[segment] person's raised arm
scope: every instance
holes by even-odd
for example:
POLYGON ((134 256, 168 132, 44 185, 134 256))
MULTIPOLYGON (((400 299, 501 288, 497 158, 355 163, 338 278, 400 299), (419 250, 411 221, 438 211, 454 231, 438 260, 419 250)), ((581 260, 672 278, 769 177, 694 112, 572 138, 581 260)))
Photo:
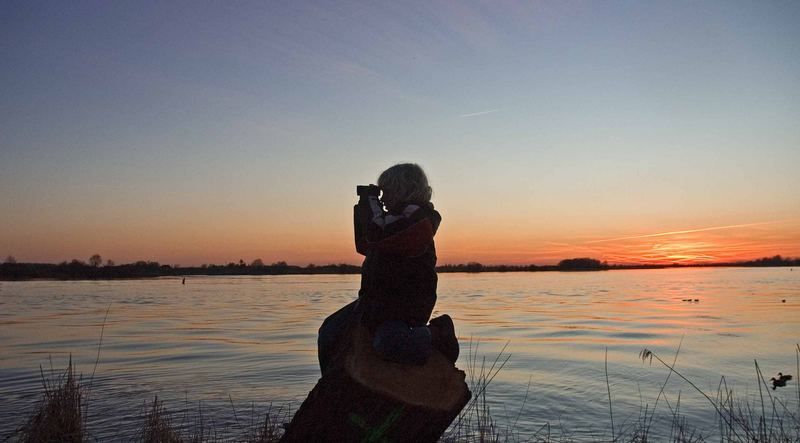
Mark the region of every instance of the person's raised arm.
POLYGON ((374 185, 368 186, 357 186, 357 193, 359 196, 359 201, 354 207, 354 236, 356 249, 359 254, 366 255, 368 251, 368 237, 372 236, 370 232, 375 227, 373 222, 377 217, 381 218, 385 213, 378 197, 381 189, 374 185))

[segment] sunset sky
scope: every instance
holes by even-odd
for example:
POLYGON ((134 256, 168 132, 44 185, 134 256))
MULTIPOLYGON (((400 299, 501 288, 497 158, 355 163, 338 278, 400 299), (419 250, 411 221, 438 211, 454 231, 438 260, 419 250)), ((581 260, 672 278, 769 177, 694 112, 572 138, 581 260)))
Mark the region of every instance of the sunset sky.
POLYGON ((800 2, 538 2, 293 2, 5 2, 0 7, 0 257, 11 255, 24 262, 58 262, 98 253, 119 263, 142 260, 185 265, 260 259, 294 264, 359 263, 351 235, 355 185, 374 182, 381 171, 397 162, 418 162, 427 171, 443 221, 436 241, 440 263, 543 264, 585 255, 614 263, 728 261, 772 255, 800 256, 800 2))

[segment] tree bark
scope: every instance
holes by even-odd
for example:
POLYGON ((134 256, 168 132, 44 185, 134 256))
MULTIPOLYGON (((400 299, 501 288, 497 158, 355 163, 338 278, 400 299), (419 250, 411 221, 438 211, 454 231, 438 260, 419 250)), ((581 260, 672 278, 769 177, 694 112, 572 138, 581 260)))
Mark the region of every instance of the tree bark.
POLYGON ((342 347, 331 368, 321 378, 297 411, 282 438, 283 442, 304 442, 345 441, 374 442, 393 441, 436 442, 472 397, 465 381, 465 373, 458 369, 436 350, 426 365, 421 366, 403 365, 380 359, 372 349, 370 333, 361 326, 354 326, 347 331, 342 347))

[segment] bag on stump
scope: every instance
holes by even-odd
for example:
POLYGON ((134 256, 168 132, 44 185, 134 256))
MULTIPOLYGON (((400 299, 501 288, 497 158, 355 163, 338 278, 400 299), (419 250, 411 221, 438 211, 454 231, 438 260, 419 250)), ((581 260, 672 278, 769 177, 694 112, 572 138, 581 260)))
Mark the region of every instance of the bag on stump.
POLYGON ((458 369, 436 350, 427 363, 421 366, 405 365, 382 360, 372 348, 370 333, 362 326, 352 326, 346 331, 347 335, 331 368, 326 371, 297 411, 282 438, 283 442, 380 442, 385 441, 436 442, 472 397, 465 381, 465 373, 458 369))

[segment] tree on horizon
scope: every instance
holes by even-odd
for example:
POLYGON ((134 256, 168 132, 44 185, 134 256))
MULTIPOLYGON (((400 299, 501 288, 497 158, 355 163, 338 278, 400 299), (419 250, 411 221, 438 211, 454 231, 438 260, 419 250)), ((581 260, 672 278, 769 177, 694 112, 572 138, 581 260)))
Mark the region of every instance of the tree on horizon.
POLYGON ((569 270, 601 269, 608 268, 608 264, 592 258, 585 257, 581 258, 565 259, 560 261, 558 265, 558 269, 569 270))

